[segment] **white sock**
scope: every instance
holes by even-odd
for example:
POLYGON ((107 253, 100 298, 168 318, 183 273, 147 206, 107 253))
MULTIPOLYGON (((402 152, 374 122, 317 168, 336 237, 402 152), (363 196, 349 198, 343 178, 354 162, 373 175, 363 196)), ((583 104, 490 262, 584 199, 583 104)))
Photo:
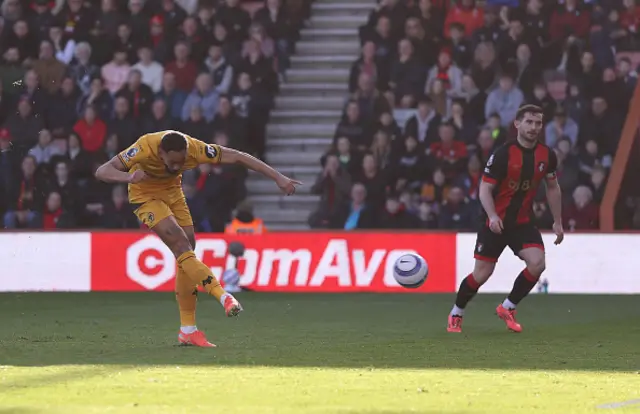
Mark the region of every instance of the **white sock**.
POLYGON ((182 333, 187 334, 191 334, 198 330, 196 326, 181 326, 180 330, 181 330, 182 333))
POLYGON ((516 309, 516 307, 517 305, 513 303, 507 298, 507 300, 506 298, 502 304, 503 307, 510 310, 516 309))
POLYGON ((220 303, 224 306, 224 303, 227 297, 232 296, 228 293, 226 293, 222 295, 220 299, 220 303))
POLYGON ((450 314, 450 315, 463 316, 465 311, 464 309, 457 307, 459 306, 454 305, 450 314))

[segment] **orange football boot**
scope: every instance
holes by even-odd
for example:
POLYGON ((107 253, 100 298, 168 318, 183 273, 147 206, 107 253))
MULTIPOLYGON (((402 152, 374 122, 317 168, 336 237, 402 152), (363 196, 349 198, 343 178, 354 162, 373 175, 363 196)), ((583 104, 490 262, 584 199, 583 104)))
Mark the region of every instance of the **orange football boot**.
POLYGON ((201 347, 216 347, 216 345, 208 341, 205 335, 202 331, 197 330, 190 334, 183 333, 181 330, 179 333, 178 339, 181 345, 185 345, 201 347))
POLYGON ((461 333, 462 331, 462 316, 454 315, 449 315, 448 319, 448 323, 447 330, 449 332, 457 333, 461 333))
POLYGON ((521 325, 517 322, 515 317, 516 315, 516 309, 511 310, 504 307, 501 303, 496 309, 496 313, 498 317, 504 321, 508 329, 513 332, 520 333, 522 329, 521 325))
POLYGON ((224 305, 225 312, 228 317, 232 317, 236 316, 243 311, 243 307, 232 295, 228 294, 224 301, 224 305))

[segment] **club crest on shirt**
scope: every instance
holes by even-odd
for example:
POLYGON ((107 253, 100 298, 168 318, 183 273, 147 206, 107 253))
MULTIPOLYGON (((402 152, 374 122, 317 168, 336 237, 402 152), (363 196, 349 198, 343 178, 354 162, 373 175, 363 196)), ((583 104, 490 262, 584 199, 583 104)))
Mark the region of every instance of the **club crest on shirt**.
POLYGON ((138 147, 133 147, 126 151, 126 153, 121 157, 126 161, 130 161, 139 151, 138 147))
POLYGON ((486 165, 488 167, 492 165, 494 161, 494 154, 492 154, 489 158, 486 165))
POLYGON ((540 162, 538 166, 538 170, 541 172, 543 172, 544 171, 546 166, 544 162, 540 162))
POLYGON ((217 156, 217 150, 211 145, 207 145, 205 151, 205 153, 208 158, 215 159, 217 156))
POLYGON ((477 251, 480 252, 482 252, 483 248, 483 244, 482 243, 478 243, 477 247, 477 251))
POLYGON ((148 212, 147 220, 149 224, 153 223, 153 222, 155 218, 154 214, 151 211, 149 214, 148 212))

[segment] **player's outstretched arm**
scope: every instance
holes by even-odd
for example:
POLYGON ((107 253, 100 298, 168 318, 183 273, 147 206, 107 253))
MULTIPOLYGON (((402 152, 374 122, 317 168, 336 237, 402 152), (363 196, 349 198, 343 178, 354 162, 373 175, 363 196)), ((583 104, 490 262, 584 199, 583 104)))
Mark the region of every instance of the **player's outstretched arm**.
POLYGON ((117 156, 101 166, 95 171, 95 177, 99 180, 114 183, 136 183, 142 181, 145 177, 144 171, 134 171, 131 175, 128 171, 128 168, 123 164, 117 156))
POLYGON ((295 191, 297 185, 301 185, 302 183, 285 176, 264 162, 246 153, 230 148, 224 147, 220 147, 222 152, 221 157, 221 163, 232 164, 238 163, 269 178, 271 178, 286 195, 292 195, 295 191))

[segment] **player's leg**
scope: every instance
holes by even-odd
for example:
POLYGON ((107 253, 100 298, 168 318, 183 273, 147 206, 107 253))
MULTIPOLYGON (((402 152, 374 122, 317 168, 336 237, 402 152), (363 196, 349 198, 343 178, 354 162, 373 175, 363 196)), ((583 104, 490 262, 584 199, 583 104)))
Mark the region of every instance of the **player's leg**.
MULTIPOLYGON (((179 342, 184 345, 192 345, 204 347, 215 347, 215 345, 208 341, 203 333, 197 329, 195 317, 198 290, 196 285, 188 276, 179 264, 176 271, 175 291, 180 315, 180 323, 181 325, 178 337, 179 342)), ((183 229, 192 247, 195 247, 195 236, 193 226, 185 226, 183 229)))
POLYGON ((488 227, 484 226, 478 233, 474 254, 475 262, 473 272, 468 275, 460 284, 456 297, 455 303, 450 313, 448 320, 448 326, 447 330, 450 332, 461 332, 462 322, 466 306, 473 298, 477 293, 479 289, 490 277, 495 269, 495 265, 499 257, 506 246, 505 236, 493 233, 488 227))
POLYGON ((186 235, 192 248, 191 253, 187 256, 193 256, 194 261, 190 259, 186 262, 178 260, 179 267, 193 280, 189 267, 192 267, 192 262, 200 264, 199 269, 207 268, 207 276, 205 279, 200 279, 203 287, 206 292, 218 299, 224 308, 227 316, 235 316, 243 310, 239 302, 230 294, 225 291, 216 277, 212 275, 210 269, 200 261, 196 259, 192 249, 195 247, 195 235, 193 225, 193 221, 185 199, 182 193, 178 193, 172 198, 169 206, 174 216, 177 223, 186 235))
POLYGON ((515 279, 513 287, 506 299, 497 307, 496 312, 500 318, 504 321, 509 329, 515 332, 521 332, 522 326, 516 321, 516 307, 530 292, 534 288, 538 281, 546 266, 545 259, 544 244, 540 233, 533 225, 526 225, 518 228, 514 233, 513 239, 510 243, 510 248, 525 262, 526 266, 515 279))

